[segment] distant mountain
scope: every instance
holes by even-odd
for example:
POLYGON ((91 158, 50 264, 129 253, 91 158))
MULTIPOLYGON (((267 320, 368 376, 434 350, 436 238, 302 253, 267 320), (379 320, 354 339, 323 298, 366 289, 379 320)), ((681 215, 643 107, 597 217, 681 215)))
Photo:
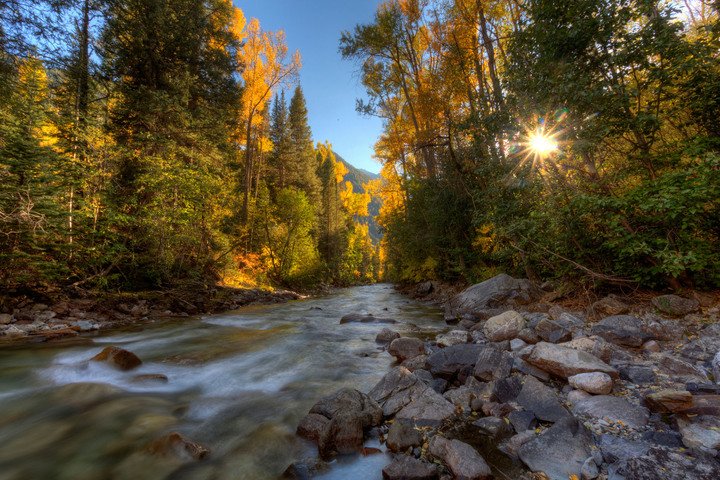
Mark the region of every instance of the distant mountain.
MULTIPOLYGON (((345 180, 350 182, 353 186, 353 191, 365 193, 363 185, 369 181, 379 178, 379 175, 356 167, 351 164, 336 152, 334 152, 336 159, 344 164, 348 170, 345 180)), ((369 233, 374 243, 378 243, 382 236, 379 226, 376 221, 376 217, 379 213, 382 204, 380 197, 373 196, 368 208, 370 216, 361 218, 360 221, 369 225, 369 233)))

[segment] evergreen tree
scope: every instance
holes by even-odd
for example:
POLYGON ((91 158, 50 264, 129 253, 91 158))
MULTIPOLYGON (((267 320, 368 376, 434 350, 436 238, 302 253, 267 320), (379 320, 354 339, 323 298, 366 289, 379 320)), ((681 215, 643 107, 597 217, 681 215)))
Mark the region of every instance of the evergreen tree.
POLYGON ((270 132, 269 136, 272 143, 272 152, 270 158, 274 176, 274 183, 278 189, 284 188, 287 184, 287 172, 288 166, 291 162, 292 148, 289 125, 288 110, 284 89, 280 94, 275 97, 272 110, 270 122, 270 132))
POLYGON ((313 146, 312 133, 308 121, 308 112, 305 97, 301 87, 297 86, 290 103, 289 112, 289 120, 292 160, 287 169, 287 176, 288 184, 303 190, 314 203, 319 196, 320 188, 320 183, 317 176, 318 167, 313 146))

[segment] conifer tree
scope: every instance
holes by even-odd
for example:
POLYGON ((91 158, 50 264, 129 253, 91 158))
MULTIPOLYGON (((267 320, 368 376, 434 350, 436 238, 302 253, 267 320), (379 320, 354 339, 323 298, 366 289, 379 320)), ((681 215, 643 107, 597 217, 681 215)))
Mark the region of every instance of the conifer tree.
POLYGON ((305 97, 301 87, 297 86, 290 103, 289 112, 289 122, 292 153, 292 159, 288 167, 288 184, 303 190, 313 202, 318 198, 320 191, 320 183, 317 176, 318 167, 313 146, 312 133, 308 121, 308 112, 305 97))

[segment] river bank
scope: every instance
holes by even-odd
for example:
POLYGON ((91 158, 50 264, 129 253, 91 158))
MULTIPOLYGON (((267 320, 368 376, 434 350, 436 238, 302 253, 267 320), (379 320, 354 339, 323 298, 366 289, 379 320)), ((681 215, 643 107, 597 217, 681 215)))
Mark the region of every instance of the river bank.
POLYGON ((32 343, 37 343, 132 326, 136 327, 162 320, 226 312, 248 305, 281 303, 306 297, 298 293, 285 290, 255 289, 243 289, 227 287, 215 287, 210 289, 196 290, 172 290, 126 293, 84 292, 80 295, 70 295, 59 290, 49 291, 40 291, 28 289, 15 289, 0 294, 0 345, 32 343))
POLYGON ((297 434, 317 444, 319 456, 293 464, 286 472, 286 478, 311 478, 331 466, 336 459, 355 452, 366 454, 369 445, 377 445, 389 457, 383 469, 368 477, 395 480, 460 478, 474 480, 496 478, 565 480, 569 479, 714 479, 720 469, 720 297, 716 294, 610 296, 592 300, 562 297, 548 288, 546 292, 528 282, 502 275, 457 293, 449 288, 429 282, 403 291, 417 297, 444 305, 447 328, 433 336, 402 335, 378 324, 378 341, 397 362, 371 390, 343 389, 318 401, 299 424, 297 434))

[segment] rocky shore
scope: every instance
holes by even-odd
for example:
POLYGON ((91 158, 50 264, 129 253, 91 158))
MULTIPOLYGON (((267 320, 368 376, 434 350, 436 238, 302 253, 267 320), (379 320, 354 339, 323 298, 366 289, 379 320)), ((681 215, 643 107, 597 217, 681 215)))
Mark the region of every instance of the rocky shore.
POLYGON ((134 294, 86 294, 81 297, 72 297, 59 293, 40 293, 32 291, 11 291, 0 294, 0 345, 5 344, 39 343, 57 339, 74 337, 99 331, 141 325, 163 319, 188 317, 228 311, 252 304, 262 304, 279 303, 302 298, 300 294, 284 290, 240 289, 223 287, 204 291, 183 291, 149 292, 134 294))
POLYGON ((383 454, 383 450, 367 447, 369 441, 380 442, 393 459, 381 472, 384 480, 481 479, 500 478, 567 480, 717 479, 720 471, 720 300, 714 295, 658 295, 641 302, 615 296, 604 297, 580 310, 563 307, 551 291, 544 291, 526 280, 500 275, 454 295, 444 295, 433 283, 423 284, 414 293, 435 300, 445 297, 447 330, 430 341, 400 335, 392 330, 392 319, 350 314, 342 322, 378 323, 377 341, 397 363, 369 393, 346 388, 318 401, 298 426, 297 434, 317 444, 319 457, 300 461, 288 467, 284 478, 310 478, 332 466, 328 463, 339 454, 383 454))

